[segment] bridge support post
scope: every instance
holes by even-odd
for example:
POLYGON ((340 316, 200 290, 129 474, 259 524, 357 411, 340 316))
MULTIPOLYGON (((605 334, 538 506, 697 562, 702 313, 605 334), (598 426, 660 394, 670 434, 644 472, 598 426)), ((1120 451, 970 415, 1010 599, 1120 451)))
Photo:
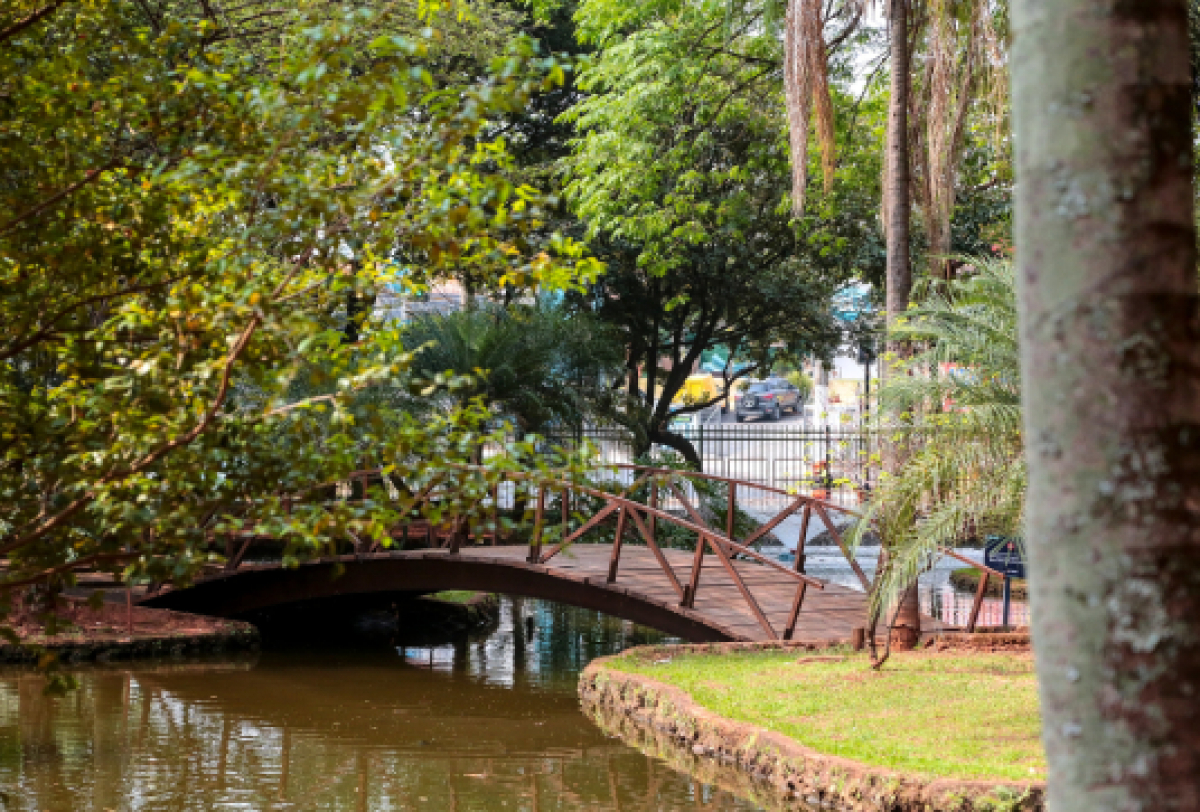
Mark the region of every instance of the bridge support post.
POLYGON ((465 517, 456 517, 452 525, 452 529, 449 544, 449 553, 454 555, 459 553, 463 539, 466 534, 466 521, 465 517))
POLYGON ((499 517, 500 488, 498 482, 492 489, 492 545, 494 546, 500 543, 500 515, 499 517))
POLYGON ((729 482, 728 504, 726 522, 726 537, 734 541, 734 535, 736 508, 736 503, 737 485, 733 482, 729 482))
POLYGON ((807 534, 811 516, 811 506, 806 504, 802 512, 801 525, 796 548, 794 568, 796 572, 805 573, 806 557, 805 553, 807 534))
POLYGON ((618 516, 617 527, 612 548, 607 579, 606 583, 611 584, 616 581, 623 537, 628 509, 621 507, 618 511, 618 516))
POLYGON ((541 545, 544 522, 546 488, 539 486, 534 529, 530 541, 529 555, 527 559, 528 563, 539 563, 541 554, 541 545))
POLYGON ((680 605, 686 608, 694 608, 695 599, 708 542, 708 536, 700 534, 697 540, 696 552, 694 556, 691 575, 688 584, 685 588, 684 598, 680 605))
MULTIPOLYGON (((652 478, 649 500, 649 507, 657 510, 659 502, 658 496, 659 492, 658 483, 656 478, 652 478)), ((653 542, 656 534, 656 517, 654 513, 648 514, 648 528, 650 541, 653 542)))
POLYGON ((980 574, 980 580, 966 627, 966 633, 974 633, 984 597, 989 583, 990 575, 989 571, 983 570, 980 574))
POLYGON ((788 641, 792 639, 802 605, 806 592, 807 584, 801 580, 798 586, 786 627, 783 634, 783 639, 788 641))
POLYGON ((561 510, 562 538, 566 538, 569 533, 570 517, 571 512, 570 499, 570 491, 564 488, 561 493, 561 510))

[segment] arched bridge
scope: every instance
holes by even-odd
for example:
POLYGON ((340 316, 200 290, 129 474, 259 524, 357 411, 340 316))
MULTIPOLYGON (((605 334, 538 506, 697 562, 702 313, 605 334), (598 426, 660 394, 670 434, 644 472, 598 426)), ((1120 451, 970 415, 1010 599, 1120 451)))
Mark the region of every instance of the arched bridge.
MULTIPOLYGON (((533 483, 525 474, 509 475, 529 488, 537 507, 529 544, 505 544, 498 513, 502 499, 499 489, 492 491, 493 524, 473 532, 456 522, 440 527, 417 521, 394 528, 392 549, 358 543, 352 554, 313 560, 286 568, 278 561, 251 560, 250 554, 260 537, 229 539, 225 569, 207 574, 189 588, 147 594, 142 604, 226 617, 314 598, 387 591, 477 590, 544 598, 612 614, 694 641, 797 639, 844 640, 866 620, 866 594, 813 578, 803 573, 804 543, 814 522, 821 524, 846 555, 865 589, 868 581, 843 543, 834 517, 851 511, 826 501, 727 478, 641 466, 619 466, 628 483, 616 493, 574 483, 533 483), (795 515, 801 524, 794 566, 787 566, 758 552, 753 545, 795 515), (769 517, 740 540, 734 538, 740 503, 773 504, 769 517), (546 544, 547 498, 557 500, 562 514, 554 545, 546 544), (666 535, 678 540, 684 534, 695 540, 693 549, 668 548, 666 535), (714 489, 725 502, 719 513, 711 507, 714 489), (589 505, 586 519, 570 508, 589 505)), ((363 472, 362 485, 381 474, 363 472)))

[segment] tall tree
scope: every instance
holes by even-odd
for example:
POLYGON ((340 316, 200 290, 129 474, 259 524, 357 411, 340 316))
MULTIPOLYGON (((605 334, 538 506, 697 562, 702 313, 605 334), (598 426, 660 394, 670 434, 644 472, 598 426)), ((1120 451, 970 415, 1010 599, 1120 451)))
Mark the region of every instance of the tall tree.
POLYGON ((980 83, 983 37, 986 26, 988 1, 957 3, 950 0, 933 0, 924 28, 927 33, 925 66, 921 73, 918 91, 910 93, 910 129, 913 135, 910 158, 915 167, 913 195, 920 203, 928 246, 930 273, 945 278, 950 278, 951 222, 955 205, 958 166, 966 137, 967 121, 980 83))
MULTIPOLYGON (((627 411, 645 448, 653 442, 673 447, 694 463, 700 461, 689 441, 669 428, 672 415, 711 405, 703 402, 678 408, 671 403, 704 351, 720 346, 763 369, 775 346, 786 345, 789 350, 826 354, 840 339, 831 311, 830 295, 870 261, 863 258, 873 226, 858 185, 844 182, 825 201, 821 217, 795 218, 786 206, 789 178, 778 42, 763 36, 760 12, 728 17, 722 6, 672 2, 617 7, 599 0, 581 5, 584 36, 600 50, 579 81, 589 95, 568 114, 581 130, 569 168, 567 192, 597 254, 608 263, 608 273, 587 301, 604 320, 619 326, 627 342, 630 393, 642 406, 627 411), (645 389, 638 389, 638 369, 647 371, 645 389), (630 18, 639 8, 646 18, 630 18), (622 25, 613 33, 614 16, 622 25)), ((876 180, 878 168, 868 157, 845 171, 876 180)))
MULTIPOLYGON (((821 0, 788 0, 785 13, 783 66, 784 70, 784 98, 787 111, 790 152, 792 168, 792 210, 797 217, 803 214, 808 174, 808 151, 811 112, 816 112, 818 141, 820 147, 824 188, 827 193, 832 187, 836 165, 835 129, 832 97, 830 91, 828 56, 825 35, 825 10, 821 0)), ((861 15, 862 3, 853 2, 855 11, 846 33, 856 27, 861 15)))
POLYGON ((990 535, 1020 536, 1027 479, 1021 432, 1020 379, 1014 271, 1007 261, 974 259, 974 273, 945 284, 930 279, 922 286, 934 288, 929 296, 916 295, 920 303, 892 327, 893 336, 915 347, 915 351, 899 363, 898 374, 890 378, 879 394, 881 405, 892 412, 921 414, 922 430, 897 474, 880 481, 863 513, 867 521, 856 525, 854 535, 858 540, 872 526, 887 540, 890 559, 875 588, 876 609, 897 599, 899 591, 909 586, 940 548, 959 544, 977 546, 980 537, 990 535), (928 374, 951 365, 966 374, 928 374))
POLYGON ((1024 416, 1029 472, 1026 529, 1034 635, 1053 810, 1200 810, 1200 396, 1200 330, 1192 183, 1192 144, 1187 16, 1185 0, 1019 0, 1013 3, 1014 43, 1012 67, 1017 176, 1016 221, 1024 416))
POLYGON ((889 0, 888 38, 889 42, 890 94, 887 127, 887 156, 883 206, 886 229, 886 306, 889 322, 907 309, 912 283, 910 249, 909 245, 911 217, 909 131, 908 118, 911 81, 909 51, 909 0, 889 0))
MULTIPOLYGON (((912 284, 910 245, 911 206, 910 179, 909 128, 908 120, 910 88, 909 0, 889 0, 889 54, 891 86, 887 126, 887 158, 883 206, 886 225, 886 307, 888 324, 892 324, 907 310, 912 284)), ((915 647, 920 635, 920 618, 917 585, 915 580, 902 594, 892 636, 897 647, 903 649, 915 647)), ((888 449, 886 464, 893 472, 900 463, 900 449, 894 445, 888 449)), ((888 343, 888 353, 893 356, 903 352, 903 343, 893 341, 888 343)))

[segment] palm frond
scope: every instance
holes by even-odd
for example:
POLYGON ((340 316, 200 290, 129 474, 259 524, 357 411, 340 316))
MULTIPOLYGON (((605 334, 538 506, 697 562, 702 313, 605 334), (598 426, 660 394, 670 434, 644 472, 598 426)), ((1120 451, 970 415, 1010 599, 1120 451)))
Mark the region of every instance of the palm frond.
POLYGON ((903 414, 911 425, 897 426, 893 442, 903 463, 894 475, 883 477, 850 540, 860 544, 869 524, 877 530, 888 551, 886 568, 877 579, 873 601, 877 607, 888 604, 926 568, 939 549, 990 535, 1019 535, 1023 517, 1026 474, 1021 424, 1020 379, 1014 275, 1010 265, 1001 261, 974 260, 974 275, 927 294, 890 332, 890 339, 908 341, 917 351, 897 363, 881 391, 881 404, 892 414, 903 414))

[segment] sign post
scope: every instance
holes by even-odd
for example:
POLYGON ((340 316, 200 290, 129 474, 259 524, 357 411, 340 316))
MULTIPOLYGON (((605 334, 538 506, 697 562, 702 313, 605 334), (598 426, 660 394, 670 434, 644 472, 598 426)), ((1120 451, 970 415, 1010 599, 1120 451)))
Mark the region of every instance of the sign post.
POLYGON ((1003 604, 1002 617, 1002 624, 1005 630, 1009 630, 1010 624, 1011 594, 1011 578, 1005 578, 1003 586, 1003 591, 1002 600, 1003 604))
POLYGON ((985 565, 1000 572, 1005 576, 1003 587, 1003 608, 1002 625, 1007 629, 1010 625, 1011 597, 1011 579, 1016 578, 1026 578, 1026 571, 1022 545, 1019 539, 994 536, 988 538, 985 550, 984 561, 985 565))

